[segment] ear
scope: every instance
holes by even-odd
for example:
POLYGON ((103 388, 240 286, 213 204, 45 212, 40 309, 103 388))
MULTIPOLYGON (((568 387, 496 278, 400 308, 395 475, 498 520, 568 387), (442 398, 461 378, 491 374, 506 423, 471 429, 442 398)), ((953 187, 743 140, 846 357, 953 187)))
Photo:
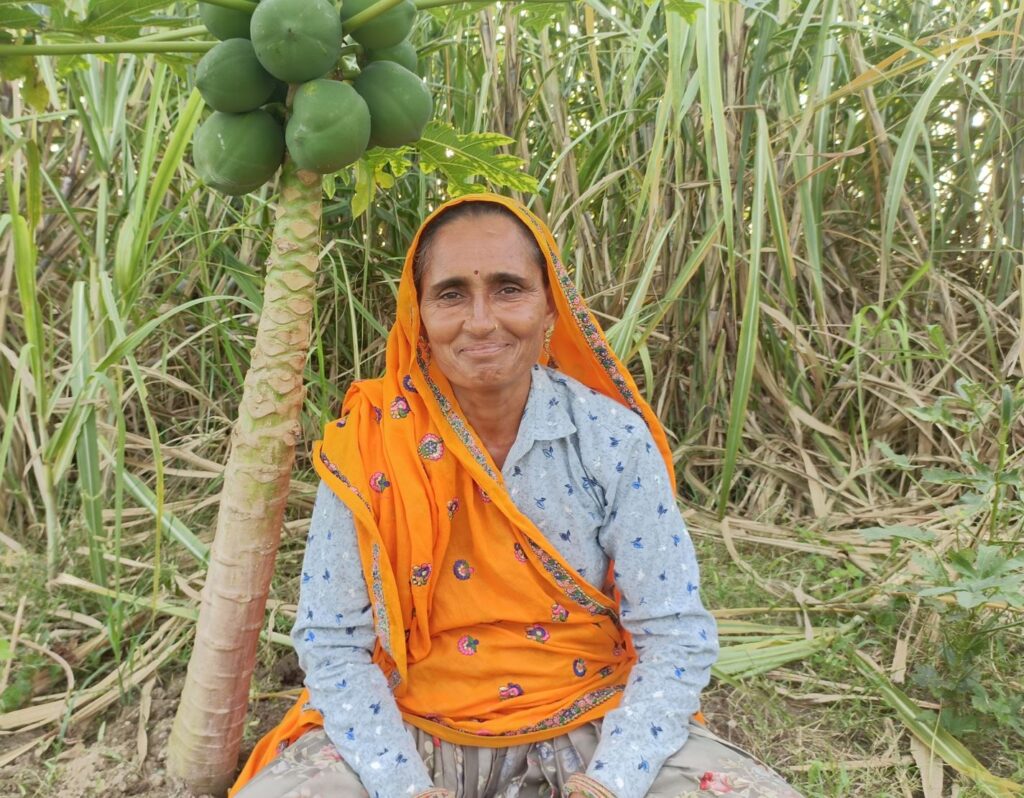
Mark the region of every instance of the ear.
POLYGON ((546 288, 547 311, 545 317, 545 329, 552 327, 555 323, 557 319, 557 313, 553 297, 550 286, 546 288))

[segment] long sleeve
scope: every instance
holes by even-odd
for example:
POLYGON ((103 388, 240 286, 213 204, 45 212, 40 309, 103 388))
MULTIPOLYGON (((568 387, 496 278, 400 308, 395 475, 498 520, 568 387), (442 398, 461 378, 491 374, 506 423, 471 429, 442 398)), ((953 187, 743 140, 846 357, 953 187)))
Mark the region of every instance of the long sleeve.
POLYGON ((710 669, 718 652, 717 633, 713 617, 703 608, 699 594, 699 575, 693 548, 660 456, 644 424, 626 424, 608 438, 616 448, 615 483, 605 485, 608 514, 598 539, 603 550, 615 563, 615 581, 622 594, 621 621, 632 636, 640 659, 632 671, 621 704, 604 718, 601 739, 586 773, 612 790, 618 798, 640 798, 645 795, 665 760, 687 741, 689 717, 699 709, 699 695, 710 679, 710 669))
POLYGON ((314 706, 323 716, 325 731, 342 757, 358 775, 369 795, 384 798, 403 795, 417 795, 433 786, 380 669, 371 660, 375 639, 370 602, 360 563, 356 535, 351 512, 322 482, 317 494, 303 562, 297 618, 291 634, 314 706))

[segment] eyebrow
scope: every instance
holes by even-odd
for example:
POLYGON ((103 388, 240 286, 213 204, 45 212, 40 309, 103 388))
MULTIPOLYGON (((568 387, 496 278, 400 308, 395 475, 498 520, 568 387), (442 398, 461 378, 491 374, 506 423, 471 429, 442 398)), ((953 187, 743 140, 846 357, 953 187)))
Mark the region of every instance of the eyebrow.
MULTIPOLYGON (((429 286, 430 293, 436 294, 454 288, 465 288, 469 281, 463 277, 452 277, 440 281, 429 286)), ((488 283, 492 285, 511 282, 523 286, 526 282, 522 276, 507 272, 496 272, 488 277, 488 283)))

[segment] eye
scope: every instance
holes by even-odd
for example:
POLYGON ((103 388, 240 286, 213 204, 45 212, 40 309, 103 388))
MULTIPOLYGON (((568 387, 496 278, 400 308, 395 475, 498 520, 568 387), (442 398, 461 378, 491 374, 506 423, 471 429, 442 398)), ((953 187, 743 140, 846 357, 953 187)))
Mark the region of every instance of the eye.
POLYGON ((521 292, 522 289, 517 285, 513 284, 507 284, 500 289, 499 293, 506 295, 513 295, 521 292))
POLYGON ((438 295, 438 299, 444 301, 454 301, 460 298, 459 293, 453 290, 448 290, 438 295))

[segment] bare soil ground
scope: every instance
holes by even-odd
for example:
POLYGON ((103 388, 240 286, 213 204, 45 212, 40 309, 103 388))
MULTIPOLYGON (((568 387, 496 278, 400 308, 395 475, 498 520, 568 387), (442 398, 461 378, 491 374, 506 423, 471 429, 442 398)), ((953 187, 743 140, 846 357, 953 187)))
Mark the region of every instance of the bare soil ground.
MULTIPOLYGON (((62 741, 41 745, 0 770, 0 795, 4 798, 122 798, 192 798, 191 793, 168 775, 166 767, 167 744, 183 680, 183 674, 174 674, 156 684, 152 690, 148 721, 141 723, 139 693, 128 697, 124 704, 110 710, 99 720, 69 730, 62 741)), ((291 704, 291 698, 276 698, 252 702, 239 763, 243 762, 259 737, 276 723, 291 704)), ((289 660, 287 656, 257 683, 283 690, 301 686, 301 675, 289 660)), ((41 736, 47 729, 0 738, 0 756, 41 736)))

